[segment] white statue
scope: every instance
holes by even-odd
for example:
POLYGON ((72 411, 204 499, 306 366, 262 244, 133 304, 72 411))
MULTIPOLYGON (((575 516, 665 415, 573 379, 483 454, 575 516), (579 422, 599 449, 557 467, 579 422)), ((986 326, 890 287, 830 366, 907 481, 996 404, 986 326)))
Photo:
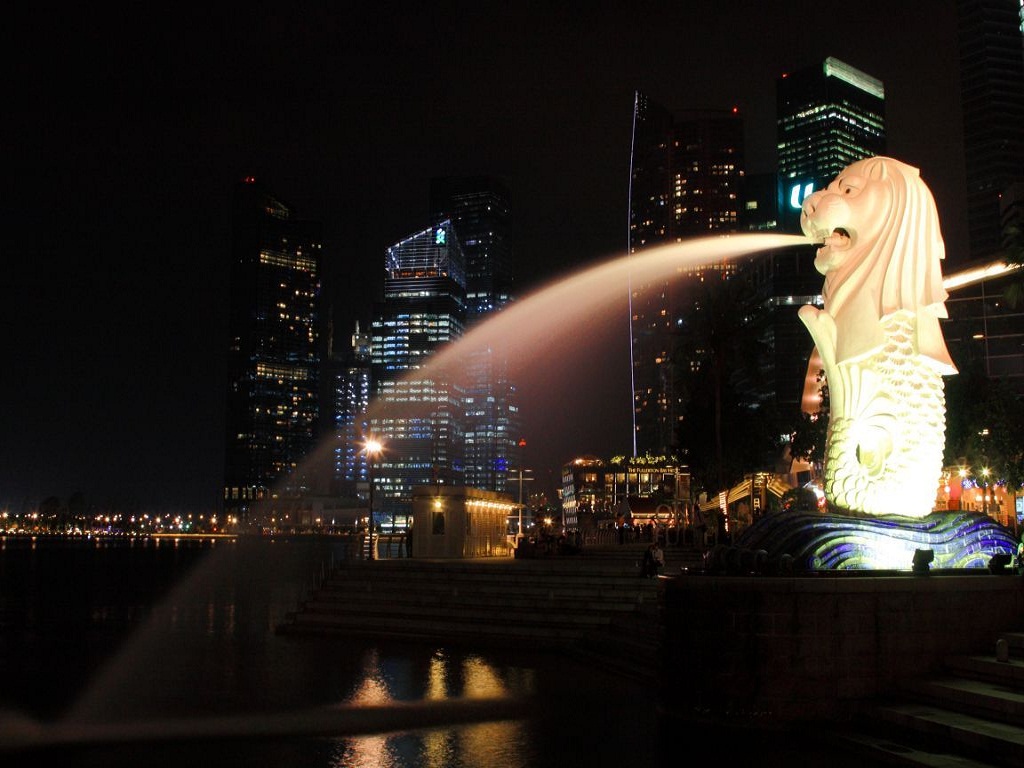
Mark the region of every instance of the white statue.
POLYGON ((941 471, 945 431, 945 402, 942 376, 957 373, 943 341, 939 318, 947 316, 940 264, 945 252, 934 202, 917 169, 888 157, 873 157, 850 164, 826 189, 814 193, 804 201, 800 224, 804 234, 821 243, 814 265, 824 276, 823 311, 807 304, 798 311, 823 361, 830 394, 830 409, 825 461, 825 495, 838 508, 876 515, 925 516, 932 512, 941 471))

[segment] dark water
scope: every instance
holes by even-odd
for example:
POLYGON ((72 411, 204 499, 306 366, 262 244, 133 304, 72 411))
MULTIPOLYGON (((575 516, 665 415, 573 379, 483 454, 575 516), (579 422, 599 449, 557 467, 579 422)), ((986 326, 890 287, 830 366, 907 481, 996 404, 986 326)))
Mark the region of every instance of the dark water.
MULTIPOLYGON (((793 734, 747 735, 744 744, 723 743, 723 735, 664 721, 654 695, 638 685, 526 647, 513 652, 351 641, 343 638, 279 635, 273 630, 308 592, 324 565, 345 553, 328 539, 150 540, 0 539, 0 708, 9 714, 0 726, 0 762, 21 765, 44 757, 74 765, 220 766, 382 766, 393 768, 496 766, 640 766, 676 763, 699 747, 752 756, 762 765, 786 765, 795 760, 825 758, 793 734), (360 703, 377 704, 483 696, 524 700, 528 714, 520 719, 343 738, 253 738, 211 741, 192 738, 122 746, 9 749, 12 724, 19 718, 85 733, 96 726, 302 711, 312 707, 360 703)), ((831 765, 869 765, 861 759, 842 762, 839 755, 828 754, 831 765)))

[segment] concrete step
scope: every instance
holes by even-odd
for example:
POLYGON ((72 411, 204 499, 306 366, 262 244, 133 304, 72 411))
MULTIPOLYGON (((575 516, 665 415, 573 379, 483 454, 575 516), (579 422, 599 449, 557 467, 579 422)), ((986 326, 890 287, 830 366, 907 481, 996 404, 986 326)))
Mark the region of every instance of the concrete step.
POLYGON ((998 661, 995 656, 987 655, 970 655, 966 656, 954 656, 947 659, 945 663, 946 670, 955 675, 997 684, 1024 693, 1024 658, 1011 657, 1006 661, 998 661))
POLYGON ((904 692, 917 700, 946 709, 995 720, 1024 728, 1024 690, 1015 690, 1002 683, 963 677, 946 676, 908 682, 902 687, 904 692))
POLYGON ((585 636, 606 633, 612 622, 658 604, 659 580, 641 579, 631 566, 624 568, 619 560, 560 557, 549 560, 480 559, 455 561, 403 559, 372 561, 347 561, 333 570, 278 630, 282 632, 321 632, 395 638, 441 640, 449 639, 494 643, 541 643, 566 649, 585 636))
POLYGON ((497 624, 503 626, 512 622, 529 624, 533 626, 576 625, 583 627, 607 626, 613 618, 609 612, 600 610, 572 609, 566 606, 554 608, 536 607, 513 610, 500 606, 394 604, 382 602, 357 606, 341 606, 337 604, 311 600, 304 604, 299 614, 308 618, 341 616, 380 623, 397 616, 406 621, 416 620, 442 622, 454 621, 475 622, 481 625, 497 624))
POLYGON ((919 749, 926 745, 941 752, 981 761, 985 764, 1018 768, 1024 764, 1024 728, 1019 726, 919 702, 898 701, 871 705, 864 711, 877 723, 883 723, 902 731, 901 742, 914 745, 919 749))
POLYGON ((426 589, 441 587, 450 587, 455 584, 467 587, 477 586, 481 588, 505 586, 513 583, 521 590, 585 590, 590 593, 603 588, 641 590, 649 580, 641 579, 639 573, 591 573, 575 571, 566 572, 532 573, 494 569, 471 571, 437 570, 410 568, 399 570, 391 570, 372 568, 342 568, 329 574, 321 586, 342 590, 349 584, 370 584, 384 587, 397 584, 408 584, 410 579, 416 579, 418 587, 426 589))
POLYGON ((999 658, 995 641, 991 653, 951 656, 945 660, 943 673, 902 683, 891 699, 863 704, 852 728, 835 736, 867 756, 896 765, 972 768, 976 766, 1024 766, 1024 632, 999 632, 999 658))
POLYGON ((302 604, 305 610, 332 611, 354 611, 365 612, 381 605, 388 610, 474 610, 493 614, 521 615, 538 611, 572 613, 603 613, 611 615, 629 613, 644 604, 644 600, 656 601, 656 594, 612 593, 602 596, 579 595, 563 596, 501 595, 491 592, 482 592, 460 588, 453 588, 445 593, 411 592, 320 590, 302 604))
POLYGON ((880 764, 913 768, 995 768, 995 764, 966 755, 950 752, 936 747, 933 743, 923 744, 911 743, 900 734, 876 734, 858 731, 835 731, 821 737, 829 745, 842 747, 844 752, 865 758, 866 765, 880 764))
POLYGON ((572 622, 550 620, 541 624, 529 622, 508 621, 500 623, 479 621, 460 617, 411 617, 407 615, 368 617, 334 613, 322 614, 299 612, 278 629, 283 634, 337 634, 354 637, 366 637, 412 641, 442 642, 456 644, 469 643, 500 647, 563 648, 571 646, 596 628, 572 622))

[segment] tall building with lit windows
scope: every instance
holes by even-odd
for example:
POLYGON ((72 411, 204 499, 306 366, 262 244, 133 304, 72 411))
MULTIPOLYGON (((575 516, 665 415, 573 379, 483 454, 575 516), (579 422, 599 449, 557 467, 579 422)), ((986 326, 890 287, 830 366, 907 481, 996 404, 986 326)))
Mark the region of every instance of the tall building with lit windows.
MULTIPOLYGON (((691 111, 676 115, 637 91, 634 101, 629 200, 629 253, 697 237, 739 231, 739 193, 743 172, 743 121, 735 111, 691 111)), ((673 348, 674 331, 687 309, 687 287, 706 269, 731 270, 731 264, 712 264, 666 280, 630 285, 631 354, 633 374, 634 454, 672 455, 676 441, 676 431, 683 412, 682 394, 676 380, 677 367, 686 362, 676 360, 673 348)))
POLYGON ((318 372, 318 304, 320 292, 321 224, 298 219, 294 210, 249 176, 236 186, 233 215, 226 418, 224 512, 249 520, 261 502, 275 495, 300 496, 311 481, 300 464, 313 447, 319 411, 318 372))
POLYGON ((453 373, 426 368, 435 352, 463 335, 466 315, 466 283, 464 257, 451 220, 444 220, 412 235, 386 249, 384 295, 375 312, 371 330, 371 364, 376 404, 371 413, 370 432, 384 444, 382 455, 374 462, 373 476, 376 517, 387 531, 390 526, 405 527, 411 514, 412 488, 423 484, 463 484, 463 388, 453 373))
MULTIPOLYGON (((513 274, 512 218, 508 191, 500 181, 486 176, 433 178, 430 185, 430 209, 433 222, 450 220, 458 238, 465 260, 467 329, 501 311, 512 299, 513 274)), ((499 492, 507 490, 511 471, 522 467, 522 452, 518 445, 521 426, 517 387, 510 379, 507 355, 496 343, 489 343, 481 348, 467 351, 464 397, 464 465, 466 485, 499 492)))
POLYGON ((961 97, 967 190, 967 217, 970 257, 976 259, 993 255, 1001 245, 1001 198, 1008 193, 1013 185, 1024 180, 1024 54, 1022 50, 1022 29, 1024 25, 1024 5, 1018 0, 957 0, 957 7, 961 97))
POLYGON ((432 222, 450 220, 459 240, 465 263, 467 325, 471 325, 493 312, 498 311, 510 301, 513 281, 513 253, 512 218, 509 192, 498 179, 486 176, 434 177, 430 182, 430 208, 432 222))
POLYGON ((331 381, 330 390, 333 452, 332 461, 333 482, 331 492, 349 497, 357 497, 360 485, 367 482, 367 466, 363 443, 369 429, 368 415, 371 393, 371 373, 370 334, 361 328, 357 320, 349 345, 342 354, 335 355, 332 338, 328 350, 329 365, 325 366, 331 381))
POLYGON ((800 201, 814 190, 825 186, 848 165, 862 158, 883 154, 886 146, 884 86, 880 80, 834 57, 828 57, 824 61, 783 76, 777 80, 777 135, 778 169, 785 193, 788 211, 798 210, 800 201))

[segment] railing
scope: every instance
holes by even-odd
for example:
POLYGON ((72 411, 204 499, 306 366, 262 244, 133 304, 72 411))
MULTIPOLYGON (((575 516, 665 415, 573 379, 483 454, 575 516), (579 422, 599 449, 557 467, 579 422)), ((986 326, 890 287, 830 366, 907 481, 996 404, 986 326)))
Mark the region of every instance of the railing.
MULTIPOLYGON (((373 559, 393 559, 411 557, 409 537, 404 533, 399 534, 373 534, 373 542, 375 546, 373 559)), ((370 537, 366 534, 362 534, 359 550, 361 559, 370 559, 370 537)))

